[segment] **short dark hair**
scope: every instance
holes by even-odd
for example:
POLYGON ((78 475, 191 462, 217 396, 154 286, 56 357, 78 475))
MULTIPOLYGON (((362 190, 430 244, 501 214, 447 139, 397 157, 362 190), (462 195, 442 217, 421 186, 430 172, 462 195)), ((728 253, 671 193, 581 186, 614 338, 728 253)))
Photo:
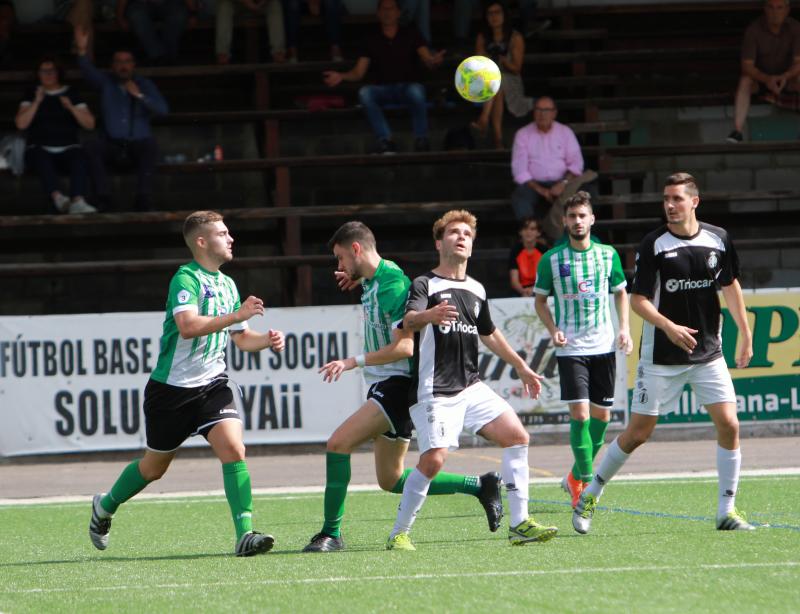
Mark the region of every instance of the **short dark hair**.
POLYGON ((41 68, 43 64, 50 63, 54 65, 59 82, 63 84, 64 76, 64 67, 60 59, 54 54, 46 54, 40 57, 36 65, 36 76, 38 80, 38 72, 41 68))
POLYGON ((348 246, 354 242, 358 242, 364 248, 371 251, 376 251, 376 241, 373 233, 365 224, 359 221, 349 221, 340 226, 328 242, 328 247, 331 251, 335 245, 348 246))
POLYGON ((130 54, 136 62, 136 54, 133 48, 128 46, 117 46, 111 53, 112 62, 115 55, 119 53, 125 53, 130 54))
POLYGON ((542 225, 541 221, 537 218, 533 216, 528 216, 521 219, 519 223, 518 230, 522 230, 526 228, 530 223, 535 223, 540 232, 543 232, 542 225))
POLYGON ((587 206, 592 213, 593 209, 591 202, 591 197, 589 193, 585 191, 579 191, 566 201, 564 208, 565 214, 571 208, 582 206, 587 206))
POLYGON ((204 225, 223 220, 223 216, 215 211, 197 211, 192 213, 184 220, 183 229, 183 236, 186 243, 191 248, 194 239, 204 225))
POLYGON ((686 191, 690 196, 695 197, 699 196, 699 190, 696 179, 691 174, 683 172, 678 172, 667 177, 665 181, 664 187, 671 186, 676 186, 683 185, 686 191))

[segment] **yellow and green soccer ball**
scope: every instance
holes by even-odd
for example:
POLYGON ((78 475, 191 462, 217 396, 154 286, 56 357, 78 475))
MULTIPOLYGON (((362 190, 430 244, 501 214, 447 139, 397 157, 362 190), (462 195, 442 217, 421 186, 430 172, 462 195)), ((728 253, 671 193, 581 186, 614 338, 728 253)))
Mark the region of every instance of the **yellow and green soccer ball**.
POLYGON ((455 87, 459 94, 468 101, 477 103, 484 102, 490 99, 499 91, 501 83, 501 74, 497 65, 489 58, 482 56, 471 56, 462 61, 455 72, 455 87))

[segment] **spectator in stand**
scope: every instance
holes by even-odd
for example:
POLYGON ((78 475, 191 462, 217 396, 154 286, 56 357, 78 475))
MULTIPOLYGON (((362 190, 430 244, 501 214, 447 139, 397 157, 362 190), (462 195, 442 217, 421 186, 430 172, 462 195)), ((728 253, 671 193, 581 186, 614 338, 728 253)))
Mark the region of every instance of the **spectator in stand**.
POLYGON ((100 94, 104 133, 97 139, 86 144, 96 197, 103 208, 111 208, 111 188, 106 165, 135 168, 137 173, 136 210, 144 211, 152 208, 152 188, 158 153, 157 143, 152 134, 150 123, 152 117, 168 114, 168 104, 154 83, 148 79, 135 74, 135 58, 129 50, 118 50, 112 55, 111 74, 99 71, 86 56, 88 36, 84 29, 75 28, 75 41, 79 66, 84 77, 100 94))
POLYGON ((132 29, 145 54, 147 63, 163 63, 172 64, 177 61, 180 40, 190 20, 196 13, 195 0, 117 0, 116 8, 117 20, 123 30, 132 29), (160 23, 160 35, 156 25, 160 23))
POLYGON ((416 151, 428 151, 430 147, 427 117, 427 104, 424 86, 419 81, 419 63, 420 59, 430 70, 436 67, 443 61, 444 51, 432 53, 418 32, 411 28, 399 27, 400 10, 396 0, 379 0, 377 14, 380 29, 367 36, 355 66, 347 72, 327 71, 323 73, 324 82, 330 87, 336 87, 343 81, 358 82, 367 77, 370 84, 359 88, 359 99, 378 141, 377 152, 388 154, 396 152, 396 146, 382 110, 381 106, 401 104, 411 106, 416 151))
POLYGON ((234 13, 239 12, 263 13, 268 33, 271 57, 274 62, 282 63, 286 61, 286 35, 284 19, 284 10, 281 0, 217 0, 215 25, 216 33, 216 49, 217 63, 223 65, 231 62, 231 48, 234 19, 234 13))
POLYGON ((95 118, 82 98, 62 82, 62 68, 54 57, 44 57, 37 65, 37 84, 29 88, 21 103, 15 118, 16 127, 25 133, 27 145, 26 156, 26 165, 37 173, 45 190, 57 211, 64 213, 89 213, 97 211, 83 199, 88 193, 88 168, 85 155, 79 141, 79 129, 94 130, 95 118), (58 171, 70 173, 69 198, 59 189, 58 171))
MULTIPOLYGON (((340 44, 341 0, 308 0, 307 5, 309 13, 313 16, 318 16, 322 13, 323 22, 325 27, 326 35, 330 48, 330 57, 332 61, 339 61, 343 59, 340 44)), ((283 0, 286 26, 287 49, 289 62, 299 62, 298 49, 298 35, 300 26, 301 12, 303 0, 283 0)))
MULTIPOLYGON (((478 4, 478 0, 454 0, 453 17, 454 34, 457 48, 466 48, 473 14, 478 4)), ((525 38, 529 38, 549 28, 552 24, 551 20, 533 21, 538 7, 538 0, 519 0, 519 17, 517 30, 523 34, 525 38)))
POLYGON ((516 132, 512 152, 512 174, 517 186, 512 195, 512 206, 517 220, 532 217, 543 222, 542 229, 553 242, 560 238, 563 233, 563 202, 580 189, 588 191, 593 199, 597 196, 597 173, 585 170, 583 157, 575 134, 569 127, 556 121, 558 109, 552 97, 544 96, 536 100, 533 112, 533 121, 516 132))
POLYGON ((484 136, 491 121, 495 149, 504 149, 502 129, 504 106, 516 117, 523 117, 531 112, 533 105, 532 98, 524 96, 524 86, 520 75, 524 59, 525 43, 523 36, 511 27, 505 4, 498 0, 491 0, 486 4, 484 29, 477 34, 475 54, 491 58, 501 70, 502 78, 500 91, 491 99, 483 104, 481 115, 474 125, 484 136))
POLYGON ((726 139, 731 143, 742 143, 744 126, 750 106, 751 96, 761 91, 774 103, 779 103, 783 91, 800 92, 800 22, 789 17, 790 6, 788 0, 764 0, 764 15, 750 25, 745 31, 741 54, 741 74, 735 99, 734 129, 726 139))
POLYGON ((8 0, 0 0, 0 66, 8 64, 9 58, 8 48, 10 42, 12 29, 15 22, 15 13, 13 4, 8 0))
POLYGON ((533 293, 533 287, 535 283, 538 264, 543 254, 548 248, 539 223, 535 218, 530 217, 522 220, 519 226, 519 241, 512 247, 509 257, 509 275, 511 288, 519 295, 523 297, 531 297, 533 293))

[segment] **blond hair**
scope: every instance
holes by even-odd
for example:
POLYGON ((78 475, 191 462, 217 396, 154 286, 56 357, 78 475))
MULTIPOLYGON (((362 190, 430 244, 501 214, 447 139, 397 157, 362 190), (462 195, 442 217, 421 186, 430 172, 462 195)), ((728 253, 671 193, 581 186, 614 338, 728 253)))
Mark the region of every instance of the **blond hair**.
POLYGON ((474 239, 477 233, 477 219, 471 212, 464 210, 450 210, 433 223, 433 236, 435 240, 441 240, 444 234, 445 229, 450 223, 462 222, 466 224, 470 227, 474 239))

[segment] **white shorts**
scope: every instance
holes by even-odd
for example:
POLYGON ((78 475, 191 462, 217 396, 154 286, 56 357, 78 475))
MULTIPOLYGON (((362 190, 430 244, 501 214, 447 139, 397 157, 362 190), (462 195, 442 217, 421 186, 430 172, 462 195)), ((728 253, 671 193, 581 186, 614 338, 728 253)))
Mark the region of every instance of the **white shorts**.
POLYGON ((416 430, 419 452, 423 453, 430 449, 439 448, 457 449, 459 445, 459 436, 463 429, 475 435, 484 426, 505 412, 514 409, 483 382, 477 382, 452 397, 436 397, 431 400, 413 405, 410 409, 410 415, 416 430))
POLYGON ((653 416, 668 414, 678 409, 680 397, 685 385, 689 384, 693 389, 699 404, 705 406, 725 402, 736 403, 735 393, 731 377, 723 356, 708 363, 689 365, 655 365, 648 363, 640 363, 637 369, 637 376, 633 392, 631 412, 653 416))

